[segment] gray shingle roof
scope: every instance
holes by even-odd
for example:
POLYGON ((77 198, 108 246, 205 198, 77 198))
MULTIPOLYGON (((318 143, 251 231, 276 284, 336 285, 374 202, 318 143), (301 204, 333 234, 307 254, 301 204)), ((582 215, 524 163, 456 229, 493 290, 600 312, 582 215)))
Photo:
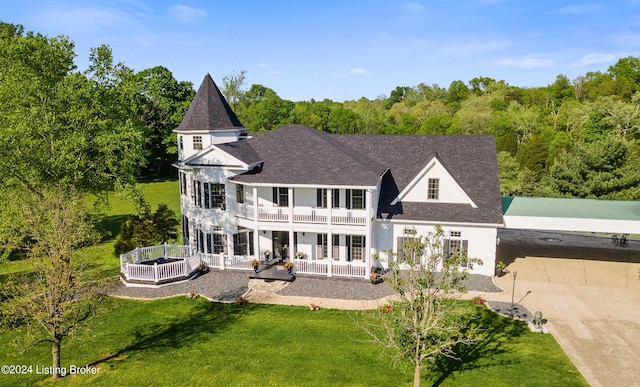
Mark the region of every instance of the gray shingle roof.
POLYGON ((206 131, 244 128, 209 74, 207 74, 204 79, 193 100, 181 123, 176 129, 178 131, 185 131, 206 130, 206 131))
POLYGON ((218 145, 221 149, 249 164, 254 163, 258 158, 265 162, 260 173, 253 173, 236 176, 234 180, 249 183, 259 183, 284 185, 299 184, 330 186, 375 186, 386 169, 385 165, 370 159, 363 154, 355 151, 341 142, 338 137, 303 125, 288 125, 272 131, 256 135, 252 138, 241 141, 246 143, 240 146, 231 143, 218 145))
POLYGON ((272 131, 256 135, 252 138, 234 143, 217 145, 223 150, 249 164, 263 162, 261 168, 232 178, 238 182, 280 185, 303 184, 325 186, 376 186, 379 176, 383 176, 378 216, 387 219, 425 220, 443 222, 502 223, 502 215, 494 136, 416 136, 394 135, 338 135, 325 133, 303 125, 288 125, 272 131), (434 157, 438 159, 477 206, 477 209, 465 204, 402 202, 393 206, 389 204, 434 157))

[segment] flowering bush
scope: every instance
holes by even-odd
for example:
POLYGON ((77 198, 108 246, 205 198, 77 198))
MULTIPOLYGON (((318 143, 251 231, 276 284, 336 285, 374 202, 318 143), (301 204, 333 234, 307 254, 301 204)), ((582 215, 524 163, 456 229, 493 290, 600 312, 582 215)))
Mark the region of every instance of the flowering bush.
POLYGON ((198 294, 195 292, 191 291, 190 293, 189 291, 188 298, 190 299, 194 299, 198 297, 198 294))
POLYGON ((471 299, 471 300, 474 304, 479 305, 484 304, 486 300, 484 299, 480 296, 476 296, 471 299))
POLYGON ((287 269, 293 268, 293 266, 294 266, 292 262, 288 261, 286 262, 285 262, 283 266, 287 269))
POLYGON ((259 261, 256 259, 254 259, 251 264, 252 267, 256 267, 259 266, 259 261))
POLYGON ((314 303, 311 303, 309 307, 312 312, 315 312, 319 310, 320 308, 320 306, 314 303))
POLYGON ((241 297, 237 299, 235 303, 238 305, 244 305, 248 303, 248 300, 243 297, 241 297))
POLYGON ((379 306, 379 310, 384 313, 390 313, 394 310, 393 309, 392 305, 388 304, 384 304, 384 305, 379 306))

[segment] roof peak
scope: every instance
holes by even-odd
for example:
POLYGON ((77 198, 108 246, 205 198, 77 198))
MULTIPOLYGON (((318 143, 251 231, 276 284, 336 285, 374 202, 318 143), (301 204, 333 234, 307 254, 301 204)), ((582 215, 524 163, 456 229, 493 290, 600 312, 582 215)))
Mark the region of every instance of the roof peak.
POLYGON ((245 129, 231 108, 208 72, 204 78, 194 98, 181 123, 175 131, 209 131, 235 129, 245 129))

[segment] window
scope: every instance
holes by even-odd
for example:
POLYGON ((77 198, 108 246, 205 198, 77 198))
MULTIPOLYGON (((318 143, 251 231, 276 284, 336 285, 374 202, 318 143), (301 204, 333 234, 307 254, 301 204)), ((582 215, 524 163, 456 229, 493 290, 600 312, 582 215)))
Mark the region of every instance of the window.
POLYGON ((186 175, 184 172, 180 171, 179 173, 180 187, 180 194, 183 195, 187 195, 187 180, 186 175))
POLYGON ((183 136, 180 136, 179 139, 179 149, 182 150, 183 150, 184 146, 183 136))
POLYGON ((327 257, 328 256, 327 243, 327 234, 317 234, 317 259, 323 259, 327 257))
POLYGON ((213 232, 206 233, 206 246, 203 246, 203 250, 206 249, 206 253, 211 254, 221 254, 226 253, 226 235, 222 233, 222 228, 219 226, 213 226, 213 232))
POLYGON ((439 179, 435 178, 431 178, 429 179, 428 180, 428 192, 427 199, 432 200, 438 200, 439 198, 439 179))
POLYGON ((362 261, 364 259, 365 241, 365 237, 358 235, 350 236, 351 242, 350 249, 350 253, 349 260, 358 260, 362 261))
POLYGON ((202 148, 202 136, 193 136, 193 149, 196 150, 201 150, 202 148))
POLYGON ((183 238, 183 242, 184 244, 188 244, 189 238, 189 218, 183 215, 182 218, 182 226, 183 238))
POLYGON ((210 209, 211 186, 210 184, 205 182, 204 184, 203 182, 204 194, 204 208, 206 209, 210 209))
POLYGON ((219 208, 223 210, 226 208, 225 203, 225 185, 221 183, 211 183, 211 202, 212 208, 219 208))
POLYGON ((198 230, 197 235, 197 250, 200 252, 204 252, 204 234, 202 230, 198 230))
POLYGON ((337 189, 333 189, 332 192, 333 209, 334 208, 339 208, 340 204, 340 191, 337 189))
MULTIPOLYGON (((449 239, 444 240, 444 251, 445 259, 455 253, 459 253, 466 257, 468 245, 468 240, 462 239, 462 231, 449 231, 449 239)), ((465 260, 462 266, 467 267, 469 262, 465 260)))
POLYGON ((347 208, 352 209, 364 209, 366 205, 365 200, 365 191, 360 189, 355 189, 351 190, 346 190, 347 202, 347 208))
POLYGON ((236 184, 236 199, 237 203, 244 203, 245 201, 245 194, 244 185, 238 184, 236 184))
POLYGON ((332 254, 333 260, 339 260, 340 256, 339 257, 340 247, 340 235, 336 234, 335 233, 332 237, 332 254))
POLYGON ((194 194, 195 205, 199 207, 202 207, 202 202, 201 187, 202 185, 200 181, 196 180, 195 182, 194 180, 194 186, 195 196, 194 194))
POLYGON ((317 189, 317 208, 327 208, 327 189, 317 189))
POLYGON ((236 234, 234 234, 234 255, 239 255, 246 256, 248 253, 247 232, 240 232, 236 234))
POLYGON ((273 200, 275 205, 279 207, 288 207, 289 205, 289 200, 288 188, 286 187, 273 187, 273 200))

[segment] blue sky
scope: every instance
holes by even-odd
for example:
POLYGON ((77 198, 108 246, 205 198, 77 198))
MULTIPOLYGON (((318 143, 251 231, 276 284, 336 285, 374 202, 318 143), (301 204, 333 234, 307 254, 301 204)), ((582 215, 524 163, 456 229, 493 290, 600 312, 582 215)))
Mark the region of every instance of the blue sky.
POLYGON ((388 95, 397 86, 415 86, 420 83, 448 86, 454 80, 468 81, 479 76, 501 79, 516 87, 547 86, 561 73, 573 79, 590 71, 605 71, 621 57, 640 56, 640 0, 564 1, 525 0, 395 1, 390 0, 256 1, 172 1, 158 0, 16 1, 0 0, 0 21, 24 24, 24 28, 50 36, 67 35, 76 43, 77 65, 80 70, 86 69, 89 48, 104 44, 111 45, 115 58, 138 71, 158 65, 168 67, 176 79, 191 81, 196 89, 208 72, 221 87, 223 77, 241 70, 247 70, 247 84, 261 84, 274 90, 280 97, 295 101, 327 98, 339 101, 388 95))

